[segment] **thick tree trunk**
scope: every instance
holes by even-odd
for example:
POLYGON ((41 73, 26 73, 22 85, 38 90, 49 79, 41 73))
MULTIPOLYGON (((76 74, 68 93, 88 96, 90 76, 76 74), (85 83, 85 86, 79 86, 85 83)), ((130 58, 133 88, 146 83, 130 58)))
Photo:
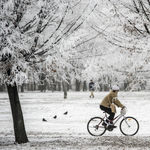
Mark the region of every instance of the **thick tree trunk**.
POLYGON ((15 86, 7 85, 7 87, 8 93, 11 107, 13 120, 14 128, 15 138, 15 142, 19 144, 23 143, 27 143, 28 141, 28 140, 25 129, 23 116, 21 107, 19 98, 16 84, 13 85, 15 86))

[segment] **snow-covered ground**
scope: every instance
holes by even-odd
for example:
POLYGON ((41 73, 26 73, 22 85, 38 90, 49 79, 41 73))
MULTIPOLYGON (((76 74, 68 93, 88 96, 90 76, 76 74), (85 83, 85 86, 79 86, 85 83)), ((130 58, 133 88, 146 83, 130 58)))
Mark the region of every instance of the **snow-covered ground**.
MULTIPOLYGON (((120 91, 118 96, 120 101, 128 108, 127 116, 132 116, 136 118, 139 122, 140 126, 139 132, 135 136, 131 137, 127 137, 122 134, 119 129, 119 122, 117 128, 111 132, 107 131, 103 136, 99 137, 94 137, 90 135, 87 131, 87 123, 90 118, 94 116, 103 116, 102 112, 99 108, 99 104, 103 97, 109 92, 94 92, 96 98, 89 98, 89 92, 68 92, 68 99, 63 100, 63 92, 50 92, 42 93, 38 92, 28 93, 19 93, 22 109, 24 116, 25 125, 28 138, 30 142, 26 144, 14 145, 14 135, 12 118, 10 106, 7 93, 0 93, 0 149, 5 150, 49 150, 54 149, 63 150, 68 150, 72 149, 77 150, 81 149, 84 150, 97 150, 95 149, 103 150, 107 149, 116 150, 116 149, 123 150, 134 149, 132 150, 142 149, 150 149, 150 116, 149 112, 150 106, 150 92, 122 92, 120 91), (44 117, 48 121, 46 122, 41 121, 44 117), (65 111, 69 111, 67 115, 63 115, 65 111), (57 115, 56 119, 52 118, 57 115)), ((116 116, 120 112, 120 108, 117 108, 117 112, 116 116)))

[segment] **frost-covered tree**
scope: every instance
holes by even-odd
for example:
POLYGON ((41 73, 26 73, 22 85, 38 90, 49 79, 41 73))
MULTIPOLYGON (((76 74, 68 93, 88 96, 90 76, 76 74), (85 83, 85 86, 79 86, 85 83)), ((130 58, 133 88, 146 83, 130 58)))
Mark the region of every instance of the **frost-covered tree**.
MULTIPOLYGON (((88 22, 91 27, 91 32, 97 37, 91 43, 89 51, 94 52, 90 56, 89 63, 86 64, 87 68, 85 74, 94 78, 98 80, 98 78, 103 79, 103 76, 108 77, 111 84, 115 83, 116 84, 122 84, 124 82, 129 84, 129 89, 139 89, 141 84, 145 84, 145 82, 149 76, 149 16, 149 8, 150 4, 148 0, 131 0, 127 1, 123 0, 119 1, 113 0, 109 0, 107 1, 101 1, 101 5, 98 5, 94 12, 94 17, 89 20, 88 22), (92 73, 88 74, 92 69, 92 73)), ((87 48, 85 45, 85 51, 87 48)), ((107 80, 103 80, 104 83, 107 80)))
POLYGON ((60 77, 64 82, 68 77, 68 73, 73 78, 76 73, 71 73, 76 71, 76 65, 74 65, 69 61, 80 54, 75 50, 76 44, 81 42, 86 33, 81 27, 85 22, 89 13, 94 7, 90 5, 90 1, 58 0, 0 0, 0 29, 0 73, 1 83, 6 83, 11 106, 14 125, 15 141, 17 143, 24 143, 28 142, 28 140, 25 129, 23 116, 17 89, 17 85, 20 85, 24 83, 31 83, 35 81, 40 84, 41 80, 45 80, 50 81, 52 77, 60 77))
POLYGON ((141 84, 145 84, 145 82, 147 79, 149 72, 149 62, 150 58, 149 47, 149 27, 150 23, 149 19, 150 9, 150 4, 148 0, 136 0, 126 1, 122 0, 118 2, 111 0, 110 1, 110 2, 114 8, 113 9, 116 14, 118 19, 120 20, 120 24, 118 27, 119 30, 120 27, 120 31, 115 29, 116 34, 115 32, 116 41, 113 41, 113 44, 118 45, 120 48, 120 52, 125 56, 124 63, 126 66, 124 69, 124 75, 126 75, 126 79, 130 82, 130 88, 135 89, 139 89, 141 84))
POLYGON ((80 52, 85 56, 82 60, 87 62, 88 63, 84 63, 85 71, 83 71, 83 78, 87 78, 87 82, 91 79, 95 80, 96 82, 100 82, 104 84, 111 83, 115 83, 118 79, 119 81, 118 82, 125 79, 125 75, 120 77, 120 75, 122 75, 124 63, 123 64, 124 54, 121 53, 119 46, 115 44, 116 40, 121 40, 121 36, 117 35, 116 32, 118 29, 120 32, 120 26, 122 25, 119 18, 115 15, 114 8, 114 7, 109 1, 105 1, 101 0, 97 5, 92 14, 86 22, 87 22, 89 30, 91 37, 87 36, 84 42, 82 42, 79 46, 80 52))

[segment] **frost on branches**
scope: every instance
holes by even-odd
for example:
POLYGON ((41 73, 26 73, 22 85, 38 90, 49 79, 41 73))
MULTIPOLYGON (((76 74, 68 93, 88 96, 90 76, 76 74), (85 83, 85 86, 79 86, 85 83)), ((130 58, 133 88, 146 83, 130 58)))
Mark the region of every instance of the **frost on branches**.
POLYGON ((126 1, 122 0, 117 3, 114 1, 110 1, 118 15, 118 19, 120 19, 122 23, 122 33, 118 30, 116 30, 117 35, 119 39, 120 35, 122 40, 121 40, 117 42, 117 39, 114 43, 120 46, 120 52, 126 57, 127 63, 126 61, 123 63, 129 64, 131 65, 126 65, 126 72, 125 74, 127 79, 130 83, 130 88, 135 89, 140 89, 140 85, 144 84, 145 85, 149 78, 149 71, 150 73, 149 66, 150 55, 149 44, 149 40, 150 34, 149 30, 150 20, 150 5, 149 1, 145 0, 138 0, 126 1))
POLYGON ((108 84, 106 83, 113 84, 118 84, 120 85, 128 83, 128 89, 136 90, 141 89, 141 85, 147 86, 147 89, 149 89, 148 83, 149 77, 149 62, 150 58, 149 51, 150 53, 149 46, 149 38, 150 34, 149 30, 150 20, 150 5, 149 1, 145 0, 136 0, 128 1, 122 0, 120 1, 110 0, 108 1, 102 1, 102 5, 98 5, 94 12, 96 16, 95 20, 88 21, 92 29, 93 34, 97 35, 96 41, 91 42, 91 46, 93 49, 94 55, 91 55, 92 58, 90 59, 88 64, 85 65, 88 66, 85 73, 83 74, 88 75, 101 83, 108 84), (107 41, 103 42, 103 40, 104 39, 107 41), (88 73, 91 72, 91 74, 88 73))
POLYGON ((17 84, 22 84, 26 82, 36 82, 40 83, 43 79, 49 80, 58 76, 63 80, 67 79, 70 74, 72 79, 75 76, 79 76, 78 66, 80 66, 80 62, 76 61, 76 63, 73 61, 69 61, 81 56, 75 48, 77 44, 81 42, 84 37, 85 33, 84 29, 81 28, 88 16, 87 10, 93 9, 93 6, 90 7, 90 4, 85 1, 63 0, 0 0, 0 8, 1 6, 0 15, 0 82, 2 83, 6 83, 12 112, 15 138, 15 142, 19 144, 28 142, 28 140, 25 129, 23 115, 21 108, 19 97, 17 89, 17 84))
POLYGON ((93 9, 93 7, 89 7, 89 3, 84 1, 64 0, 8 0, 4 1, 2 0, 0 2, 1 11, 0 12, 1 19, 0 20, 0 53, 0 73, 1 83, 8 83, 13 85, 14 83, 21 84, 25 82, 39 82, 41 74, 45 74, 44 75, 48 81, 52 77, 58 76, 65 80, 67 74, 73 71, 74 66, 71 64, 69 60, 78 55, 77 51, 75 49, 75 45, 81 41, 85 33, 84 29, 80 28, 86 19, 88 14, 85 10, 93 9))

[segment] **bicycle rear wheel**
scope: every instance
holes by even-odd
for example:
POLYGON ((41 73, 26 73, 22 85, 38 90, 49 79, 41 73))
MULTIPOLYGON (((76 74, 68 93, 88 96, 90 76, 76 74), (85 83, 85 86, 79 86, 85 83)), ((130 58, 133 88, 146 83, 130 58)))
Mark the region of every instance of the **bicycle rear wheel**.
POLYGON ((98 117, 94 117, 90 119, 87 125, 87 129, 89 133, 93 136, 100 136, 104 134, 106 130, 104 126, 102 126, 102 124, 104 120, 102 118, 98 117))
POLYGON ((139 128, 139 124, 137 120, 133 117, 127 117, 123 119, 120 123, 120 130, 124 135, 128 136, 132 136, 136 134, 138 132, 139 128))

